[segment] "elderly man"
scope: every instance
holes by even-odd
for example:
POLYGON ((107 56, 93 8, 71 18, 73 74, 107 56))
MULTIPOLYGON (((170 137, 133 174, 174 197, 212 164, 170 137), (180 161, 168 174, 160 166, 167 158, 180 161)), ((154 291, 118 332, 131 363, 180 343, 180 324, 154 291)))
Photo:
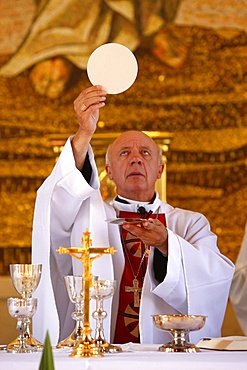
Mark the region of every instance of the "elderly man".
POLYGON ((110 179, 114 181, 117 193, 112 206, 103 202, 99 190, 99 182, 90 141, 96 129, 99 116, 99 109, 105 105, 106 93, 99 85, 84 89, 73 104, 79 123, 79 128, 74 136, 68 140, 53 171, 38 191, 34 219, 33 244, 33 263, 43 263, 42 279, 37 291, 39 300, 38 311, 34 319, 34 335, 42 341, 48 329, 53 344, 69 335, 73 329, 73 321, 70 316, 71 308, 63 282, 63 275, 82 273, 82 264, 69 256, 62 256, 55 252, 59 246, 81 246, 81 238, 87 227, 90 232, 94 246, 112 246, 119 251, 112 256, 106 254, 93 262, 93 273, 101 279, 116 279, 117 285, 113 300, 106 300, 107 319, 104 324, 106 339, 116 343, 132 342, 153 343, 163 343, 170 340, 170 335, 155 328, 152 321, 151 314, 198 314, 207 316, 206 324, 202 331, 191 333, 192 341, 198 341, 202 336, 219 337, 234 269, 233 263, 220 253, 216 244, 216 236, 211 232, 209 223, 203 215, 198 213, 176 208, 162 202, 155 190, 155 182, 162 175, 163 165, 159 150, 154 141, 142 132, 130 131, 122 134, 110 145, 107 155, 106 171, 110 179), (141 226, 130 222, 125 222, 120 226, 105 221, 115 217, 120 218, 141 218, 141 226))

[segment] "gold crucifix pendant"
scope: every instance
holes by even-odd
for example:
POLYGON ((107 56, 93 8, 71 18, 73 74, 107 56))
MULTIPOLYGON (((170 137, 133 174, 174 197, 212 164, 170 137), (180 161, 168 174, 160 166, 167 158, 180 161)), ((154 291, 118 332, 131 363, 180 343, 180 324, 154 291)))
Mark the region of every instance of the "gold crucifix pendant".
POLYGON ((133 292, 134 294, 134 307, 140 307, 140 300, 139 293, 143 292, 142 291, 142 288, 139 288, 139 282, 135 277, 133 280, 133 285, 132 287, 128 286, 125 287, 125 292, 133 292))

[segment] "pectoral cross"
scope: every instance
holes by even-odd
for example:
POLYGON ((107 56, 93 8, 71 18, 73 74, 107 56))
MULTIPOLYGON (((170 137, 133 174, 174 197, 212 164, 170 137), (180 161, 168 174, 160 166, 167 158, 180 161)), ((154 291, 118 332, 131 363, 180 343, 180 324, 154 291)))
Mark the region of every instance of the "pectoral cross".
POLYGON ((125 292, 133 292, 134 294, 134 307, 140 307, 140 300, 139 293, 143 292, 142 291, 142 288, 139 288, 139 282, 135 277, 133 280, 133 285, 132 287, 128 286, 125 287, 125 292))

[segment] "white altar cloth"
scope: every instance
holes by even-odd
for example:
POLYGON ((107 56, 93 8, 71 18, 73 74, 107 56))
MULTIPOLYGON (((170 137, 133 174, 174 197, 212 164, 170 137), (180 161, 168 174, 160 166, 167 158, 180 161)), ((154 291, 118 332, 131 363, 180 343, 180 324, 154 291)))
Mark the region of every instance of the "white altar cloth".
MULTIPOLYGON (((197 353, 173 353, 157 352, 157 345, 153 345, 153 349, 150 345, 136 345, 135 350, 112 354, 107 354, 100 358, 69 358, 70 350, 58 349, 53 349, 54 362, 55 370, 66 370, 70 369, 75 370, 135 370, 139 369, 146 370, 160 370, 164 369, 175 370, 247 370, 247 351, 223 351, 203 350, 197 353)), ((13 354, 0 351, 0 368, 3 370, 38 370, 42 353, 20 354, 13 354)))

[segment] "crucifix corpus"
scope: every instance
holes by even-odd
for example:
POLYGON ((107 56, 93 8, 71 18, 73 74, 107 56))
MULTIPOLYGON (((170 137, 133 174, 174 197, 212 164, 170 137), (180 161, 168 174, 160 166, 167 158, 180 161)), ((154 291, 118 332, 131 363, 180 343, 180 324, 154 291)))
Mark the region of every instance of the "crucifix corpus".
POLYGON ((135 293, 134 294, 134 307, 140 307, 140 299, 139 295, 142 291, 142 288, 139 288, 139 283, 137 279, 135 277, 133 280, 133 285, 132 287, 128 286, 125 287, 125 292, 135 293))

